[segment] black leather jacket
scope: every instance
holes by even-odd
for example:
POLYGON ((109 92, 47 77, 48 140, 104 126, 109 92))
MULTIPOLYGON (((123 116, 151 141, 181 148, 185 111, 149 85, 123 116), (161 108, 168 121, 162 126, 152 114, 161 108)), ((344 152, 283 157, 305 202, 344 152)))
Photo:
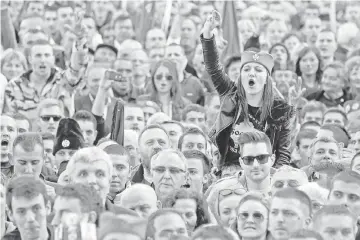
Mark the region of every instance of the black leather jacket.
MULTIPOLYGON (((201 34, 201 40, 203 48, 204 60, 207 72, 208 72, 215 87, 220 96, 221 105, 219 114, 212 129, 209 134, 210 137, 217 146, 221 155, 220 166, 227 162, 231 162, 238 163, 239 155, 234 149, 234 143, 231 137, 232 130, 239 112, 238 112, 241 108, 239 102, 241 101, 236 84, 229 79, 220 63, 215 41, 214 36, 210 39, 205 39, 201 34)), ((271 115, 266 119, 267 129, 265 132, 270 139, 276 159, 274 167, 277 168, 283 165, 290 165, 290 159, 291 131, 293 121, 295 116, 295 109, 284 101, 285 100, 275 98, 271 112, 271 115)))

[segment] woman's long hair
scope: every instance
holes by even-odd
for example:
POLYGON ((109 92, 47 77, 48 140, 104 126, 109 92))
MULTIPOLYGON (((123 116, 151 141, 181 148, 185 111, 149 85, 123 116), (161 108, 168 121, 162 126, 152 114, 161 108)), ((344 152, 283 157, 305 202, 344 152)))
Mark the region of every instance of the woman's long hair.
POLYGON ((320 84, 323 71, 322 70, 322 62, 321 58, 320 53, 316 48, 306 47, 305 47, 299 52, 298 56, 298 60, 297 58, 295 66, 295 71, 298 77, 302 77, 302 73, 300 69, 300 62, 304 56, 310 52, 313 52, 316 56, 319 62, 317 71, 316 72, 316 83, 320 84))
POLYGON ((158 91, 156 88, 155 83, 155 75, 159 67, 163 66, 167 68, 169 72, 173 79, 172 82, 172 86, 170 90, 170 96, 173 103, 176 106, 183 108, 185 104, 182 98, 182 93, 177 70, 176 65, 177 64, 172 61, 167 59, 163 59, 165 60, 158 61, 154 66, 151 72, 151 98, 154 102, 158 103, 159 102, 158 91))
POLYGON ((178 199, 191 199, 195 200, 197 208, 196 209, 197 220, 196 224, 195 229, 201 226, 201 225, 209 223, 209 215, 207 210, 207 206, 206 202, 202 196, 193 190, 182 188, 183 189, 176 190, 172 192, 172 194, 167 197, 163 203, 163 207, 173 208, 173 207, 178 199))
MULTIPOLYGON (((260 123, 264 123, 268 117, 269 116, 271 116, 271 110, 273 106, 274 98, 272 79, 270 75, 268 75, 264 88, 262 98, 262 102, 260 108, 261 113, 260 116, 260 123)), ((249 124, 248 109, 248 102, 247 100, 245 91, 243 86, 241 82, 241 78, 240 76, 238 83, 238 89, 239 99, 241 99, 240 104, 242 110, 244 114, 244 121, 249 124)))

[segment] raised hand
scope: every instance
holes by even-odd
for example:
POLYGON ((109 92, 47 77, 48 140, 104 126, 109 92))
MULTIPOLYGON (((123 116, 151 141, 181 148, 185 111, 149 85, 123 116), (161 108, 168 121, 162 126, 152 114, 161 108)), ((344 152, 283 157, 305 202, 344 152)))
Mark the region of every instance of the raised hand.
POLYGON ((291 105, 297 105, 301 97, 302 97, 306 90, 306 88, 301 88, 302 86, 302 78, 298 76, 295 86, 290 87, 289 92, 289 101, 291 105))
MULTIPOLYGON (((101 80, 100 81, 99 86, 99 90, 101 89, 107 91, 110 89, 114 81, 113 80, 109 80, 107 72, 109 71, 107 70, 103 72, 105 73, 104 74, 101 80)), ((111 71, 113 70, 108 70, 111 71)))
POLYGON ((213 10, 212 13, 207 19, 204 25, 203 30, 203 36, 206 38, 211 38, 211 34, 214 29, 219 26, 220 26, 221 22, 222 21, 221 16, 219 12, 215 10, 213 10))
POLYGON ((75 24, 74 22, 73 26, 65 25, 65 30, 72 32, 77 38, 77 46, 81 45, 85 45, 87 37, 87 30, 85 26, 82 24, 83 20, 85 13, 86 12, 81 11, 77 13, 75 17, 75 24))

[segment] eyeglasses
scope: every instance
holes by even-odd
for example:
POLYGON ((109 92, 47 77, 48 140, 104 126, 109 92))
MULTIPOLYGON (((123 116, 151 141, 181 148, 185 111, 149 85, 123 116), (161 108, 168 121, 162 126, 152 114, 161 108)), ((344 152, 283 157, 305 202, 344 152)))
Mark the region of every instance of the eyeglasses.
POLYGON ((155 172, 159 174, 163 174, 168 170, 171 175, 177 175, 181 173, 185 173, 185 171, 179 168, 175 167, 171 167, 167 168, 163 167, 154 167, 156 168, 151 169, 155 172))
POLYGON ((240 195, 244 195, 247 192, 246 189, 242 188, 237 188, 239 189, 223 189, 219 191, 219 195, 226 197, 224 196, 228 196, 232 194, 240 195))
POLYGON ((162 74, 159 74, 155 76, 156 81, 157 80, 160 80, 164 78, 165 77, 165 79, 169 81, 172 81, 173 79, 174 78, 170 75, 165 75, 165 76, 162 74))
POLYGON ((57 122, 60 121, 61 117, 62 118, 61 116, 51 115, 47 115, 39 117, 44 121, 46 122, 50 121, 51 117, 53 120, 53 121, 57 122))
MULTIPOLYGON (((253 218, 256 223, 260 223, 264 221, 265 218, 264 215, 259 212, 254 212, 252 215, 253 218)), ((248 219, 250 215, 248 212, 243 212, 238 214, 238 220, 240 220, 244 221, 248 219)))
POLYGON ((245 165, 253 165, 255 160, 255 159, 260 163, 258 164, 263 164, 267 163, 269 158, 272 155, 268 154, 260 154, 262 155, 252 156, 245 156, 241 158, 243 161, 245 165))

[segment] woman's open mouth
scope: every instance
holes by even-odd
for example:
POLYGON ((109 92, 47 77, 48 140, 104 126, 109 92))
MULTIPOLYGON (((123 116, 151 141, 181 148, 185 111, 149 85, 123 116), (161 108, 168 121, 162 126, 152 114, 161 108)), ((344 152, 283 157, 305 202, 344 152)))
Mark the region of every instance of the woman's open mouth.
POLYGON ((1 142, 1 149, 6 150, 4 149, 8 149, 9 145, 9 140, 5 139, 2 139, 1 142))
POLYGON ((249 86, 251 87, 255 85, 255 81, 252 79, 250 79, 249 82, 249 86))

